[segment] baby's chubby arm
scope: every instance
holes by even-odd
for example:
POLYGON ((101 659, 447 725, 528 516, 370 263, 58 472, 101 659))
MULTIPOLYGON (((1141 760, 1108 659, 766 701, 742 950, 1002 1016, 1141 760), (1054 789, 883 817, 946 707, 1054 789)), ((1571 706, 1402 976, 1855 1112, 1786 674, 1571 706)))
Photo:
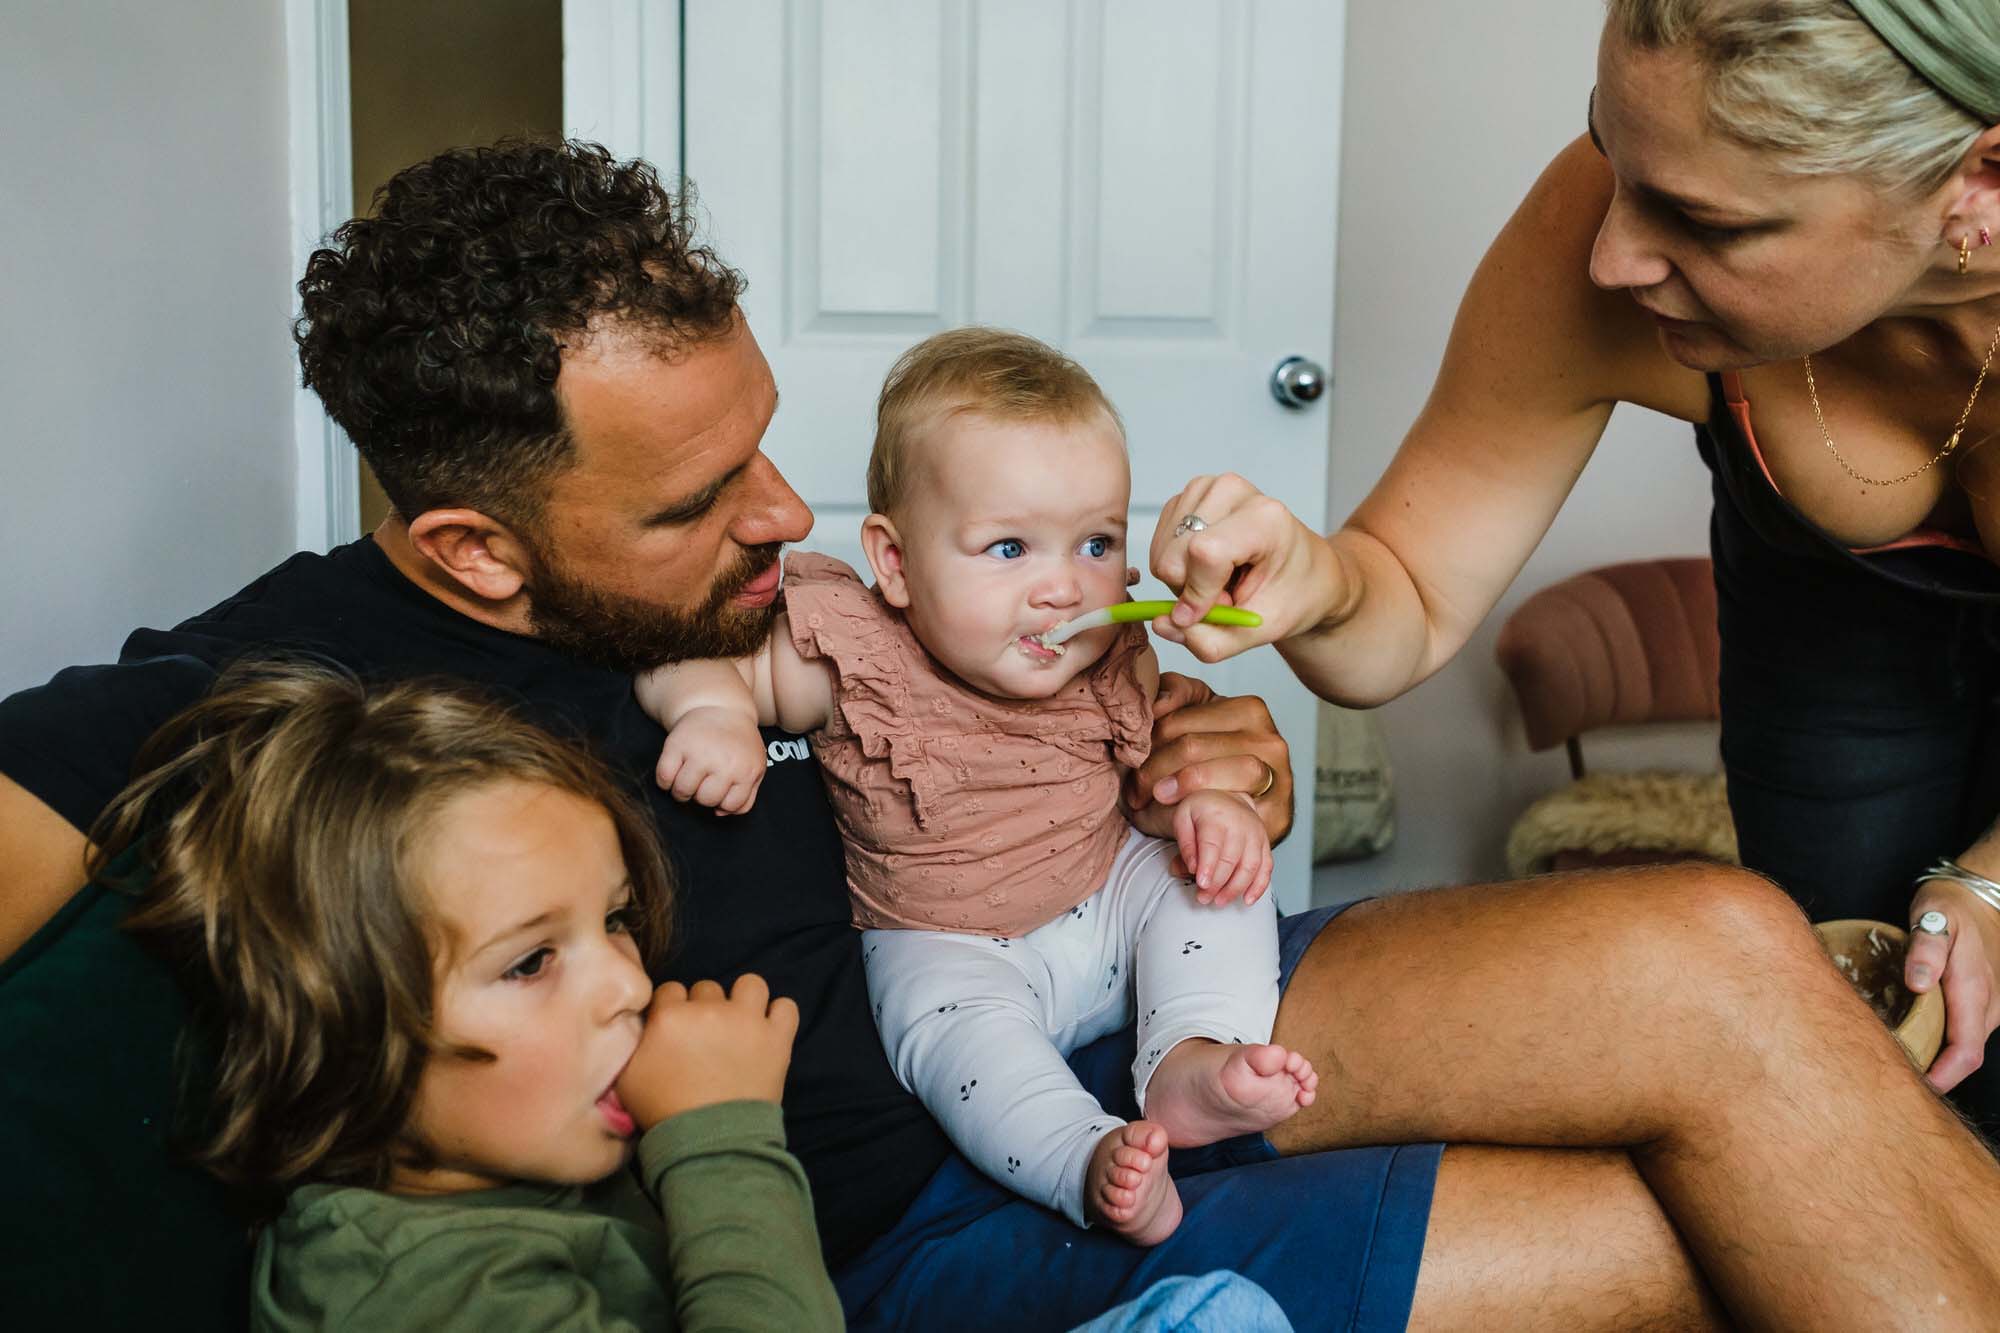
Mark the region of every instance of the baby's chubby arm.
MULTIPOLYGON (((1149 806, 1145 812, 1156 817, 1164 814, 1170 818, 1170 833, 1195 880, 1198 902, 1225 905, 1239 898, 1253 904, 1267 891, 1274 864, 1269 834, 1251 799, 1243 793, 1211 789, 1193 792, 1171 807, 1149 806)), ((1160 672, 1156 654, 1149 648, 1137 657, 1134 668, 1147 698, 1157 696, 1160 672)), ((1161 836, 1168 831, 1140 826, 1142 831, 1161 836)))
POLYGON ((787 620, 780 614, 766 643, 747 658, 693 660, 663 665, 639 676, 634 690, 643 708, 669 731, 655 775, 660 786, 682 801, 693 801, 725 813, 741 813, 751 808, 767 767, 760 725, 772 725, 796 732, 809 732, 826 724, 832 705, 832 675, 827 663, 802 659, 792 641, 787 620))
MULTIPOLYGON (((753 684, 756 657, 739 659, 702 659, 667 664, 642 674, 635 684, 635 693, 646 711, 669 730, 656 770, 656 781, 678 800, 697 802, 731 815, 749 810, 765 772, 765 751, 759 730, 760 714, 753 684)), ((755 656, 767 656, 768 646, 755 656)))

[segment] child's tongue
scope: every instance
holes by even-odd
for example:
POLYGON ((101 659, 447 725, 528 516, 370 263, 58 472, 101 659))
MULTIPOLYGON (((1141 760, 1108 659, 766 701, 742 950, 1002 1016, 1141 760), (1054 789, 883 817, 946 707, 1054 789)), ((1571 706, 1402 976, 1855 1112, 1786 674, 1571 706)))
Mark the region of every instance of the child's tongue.
POLYGON ((636 1131, 636 1123, 623 1105, 614 1089, 609 1089, 599 1098, 596 1104, 612 1130, 621 1136, 630 1137, 636 1131))

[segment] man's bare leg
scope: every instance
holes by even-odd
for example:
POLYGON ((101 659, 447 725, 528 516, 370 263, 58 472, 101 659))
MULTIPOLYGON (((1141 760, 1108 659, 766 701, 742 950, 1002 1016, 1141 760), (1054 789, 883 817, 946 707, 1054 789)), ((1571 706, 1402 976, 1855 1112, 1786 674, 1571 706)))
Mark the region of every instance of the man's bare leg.
MULTIPOLYGON (((1305 1053, 1322 1074, 1319 1100, 1270 1133, 1282 1150, 1411 1141, 1624 1148, 1731 1317, 1753 1325, 1831 1328, 1989 1326, 2000 1301, 2000 1167, 1914 1074, 1893 1040, 1825 959, 1799 911, 1772 885, 1743 871, 1693 866, 1547 877, 1519 884, 1428 892, 1364 904, 1340 916, 1307 953, 1281 1006, 1274 1039, 1305 1053)), ((1430 1242, 1439 1258, 1466 1263, 1447 1216, 1434 1217, 1430 1242)), ((1520 1171, 1546 1170, 1524 1153, 1520 1171)))
POLYGON ((1728 1325, 1684 1247, 1626 1153, 1619 1151, 1460 1146, 1447 1148, 1440 1167, 1410 1324, 1411 1331, 1520 1328, 1606 1331, 1723 1329, 1728 1325))

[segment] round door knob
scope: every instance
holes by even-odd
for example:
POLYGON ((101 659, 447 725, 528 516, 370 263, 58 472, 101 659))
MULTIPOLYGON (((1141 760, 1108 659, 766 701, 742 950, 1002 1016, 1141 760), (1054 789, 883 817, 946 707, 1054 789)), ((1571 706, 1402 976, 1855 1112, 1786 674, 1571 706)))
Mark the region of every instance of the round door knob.
POLYGON ((1269 383, 1274 398, 1286 408, 1301 409, 1323 396, 1327 385, 1327 377, 1323 367, 1308 358, 1294 355, 1281 360, 1272 373, 1269 383))

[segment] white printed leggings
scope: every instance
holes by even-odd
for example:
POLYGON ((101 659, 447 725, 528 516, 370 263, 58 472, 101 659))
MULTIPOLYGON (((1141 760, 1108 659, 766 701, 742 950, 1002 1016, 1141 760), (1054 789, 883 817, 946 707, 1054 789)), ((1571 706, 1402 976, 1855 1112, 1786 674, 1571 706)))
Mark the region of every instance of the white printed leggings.
POLYGON ((1121 848, 1100 891, 1070 912, 1018 939, 918 930, 867 930, 863 944, 872 1008, 889 1059, 903 1085, 919 1096, 962 1153, 995 1180, 1083 1225, 1083 1190, 1090 1155, 1103 1135, 1122 1123, 1082 1088, 1063 1057, 1137 1017, 1138 1052, 1132 1069, 1137 1104, 1144 1108, 1147 1083, 1165 1053, 1189 1037, 1252 1044, 1268 1042, 1278 1001, 1278 957, 1275 906, 1269 894, 1253 907, 1198 905, 1191 883, 1169 874, 1174 844, 1134 833, 1121 848))

